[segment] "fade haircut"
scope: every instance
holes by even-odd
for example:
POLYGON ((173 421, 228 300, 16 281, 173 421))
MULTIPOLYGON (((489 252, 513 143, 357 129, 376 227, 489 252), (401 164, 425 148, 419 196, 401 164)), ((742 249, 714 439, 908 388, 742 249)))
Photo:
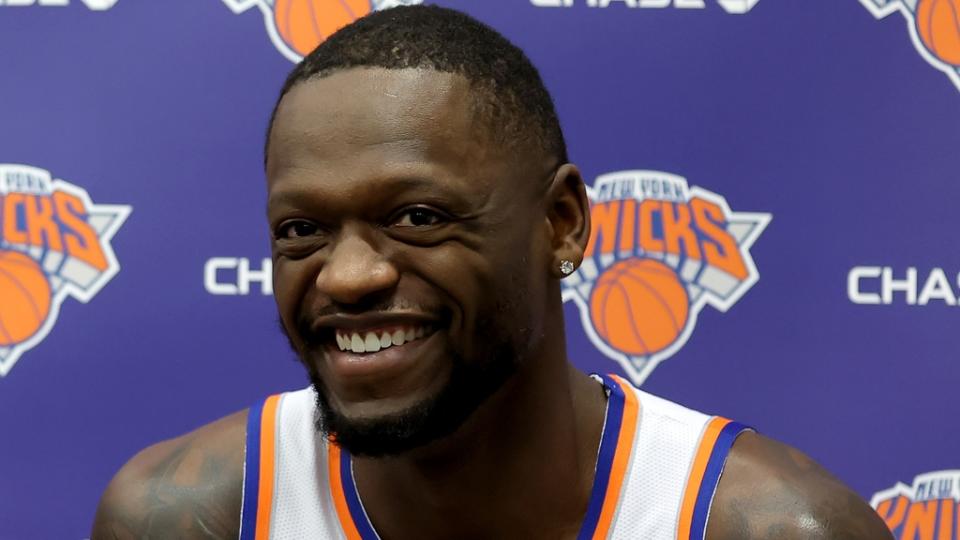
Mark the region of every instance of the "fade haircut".
POLYGON ((271 116, 265 151, 269 146, 270 133, 281 99, 298 83, 327 76, 342 70, 358 67, 376 67, 390 69, 422 68, 461 75, 469 81, 474 100, 474 117, 484 126, 492 141, 507 148, 538 149, 557 164, 568 163, 566 145, 553 102, 537 70, 523 52, 492 28, 461 12, 436 6, 413 5, 396 7, 372 13, 337 31, 300 62, 287 77, 271 116))

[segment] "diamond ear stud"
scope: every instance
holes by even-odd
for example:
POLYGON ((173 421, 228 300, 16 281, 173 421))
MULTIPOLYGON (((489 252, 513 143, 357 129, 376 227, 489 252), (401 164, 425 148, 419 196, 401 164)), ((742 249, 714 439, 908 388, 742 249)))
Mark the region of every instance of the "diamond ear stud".
POLYGON ((573 262, 568 260, 562 260, 560 264, 560 269, 561 273, 565 275, 569 275, 573 273, 575 269, 573 262))

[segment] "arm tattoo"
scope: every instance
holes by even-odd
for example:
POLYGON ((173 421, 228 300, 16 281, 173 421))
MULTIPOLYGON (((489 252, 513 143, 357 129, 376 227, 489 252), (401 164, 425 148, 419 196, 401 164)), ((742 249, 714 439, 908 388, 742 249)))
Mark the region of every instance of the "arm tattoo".
POLYGON ((98 531, 106 538, 124 538, 153 539, 178 538, 218 539, 236 537, 239 517, 240 495, 234 487, 239 476, 226 457, 205 449, 189 440, 181 443, 150 468, 142 485, 133 486, 134 495, 120 494, 125 498, 132 498, 106 510, 106 514, 95 531, 94 540, 99 540, 98 531))
POLYGON ((709 540, 744 539, 783 540, 874 540, 893 539, 891 534, 877 515, 861 498, 802 453, 788 446, 770 441, 755 441, 746 452, 749 456, 730 467, 734 475, 727 484, 726 493, 716 498, 722 507, 715 510, 723 516, 717 521, 723 522, 713 534, 708 536, 709 540))

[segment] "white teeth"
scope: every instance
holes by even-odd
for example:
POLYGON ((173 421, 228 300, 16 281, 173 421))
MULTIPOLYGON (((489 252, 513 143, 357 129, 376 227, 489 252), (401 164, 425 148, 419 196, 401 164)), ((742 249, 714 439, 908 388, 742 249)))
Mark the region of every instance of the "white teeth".
POLYGON ((379 338, 376 332, 366 332, 363 336, 356 331, 349 334, 342 334, 338 331, 335 335, 338 348, 342 351, 348 351, 359 354, 376 352, 394 346, 399 346, 424 337, 431 330, 423 326, 396 329, 393 333, 381 330, 379 338))
POLYGON ((367 332, 364 344, 365 346, 365 352, 376 352, 380 350, 380 341, 378 337, 372 332, 367 332))
POLYGON ((365 351, 364 341, 357 333, 353 333, 351 340, 350 347, 354 353, 364 353, 365 351))

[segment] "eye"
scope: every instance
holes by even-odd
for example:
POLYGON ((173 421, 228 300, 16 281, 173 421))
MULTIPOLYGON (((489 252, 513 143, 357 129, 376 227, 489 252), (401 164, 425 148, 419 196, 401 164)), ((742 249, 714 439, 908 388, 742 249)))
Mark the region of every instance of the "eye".
POLYGON ((319 228, 316 224, 306 221, 299 220, 297 221, 289 221, 280 225, 275 233, 276 239, 290 239, 301 238, 315 235, 319 232, 319 228))
POLYGON ((404 210, 395 216, 391 224, 394 227, 424 227, 436 225, 442 222, 445 218, 440 213, 424 207, 417 207, 404 210))

